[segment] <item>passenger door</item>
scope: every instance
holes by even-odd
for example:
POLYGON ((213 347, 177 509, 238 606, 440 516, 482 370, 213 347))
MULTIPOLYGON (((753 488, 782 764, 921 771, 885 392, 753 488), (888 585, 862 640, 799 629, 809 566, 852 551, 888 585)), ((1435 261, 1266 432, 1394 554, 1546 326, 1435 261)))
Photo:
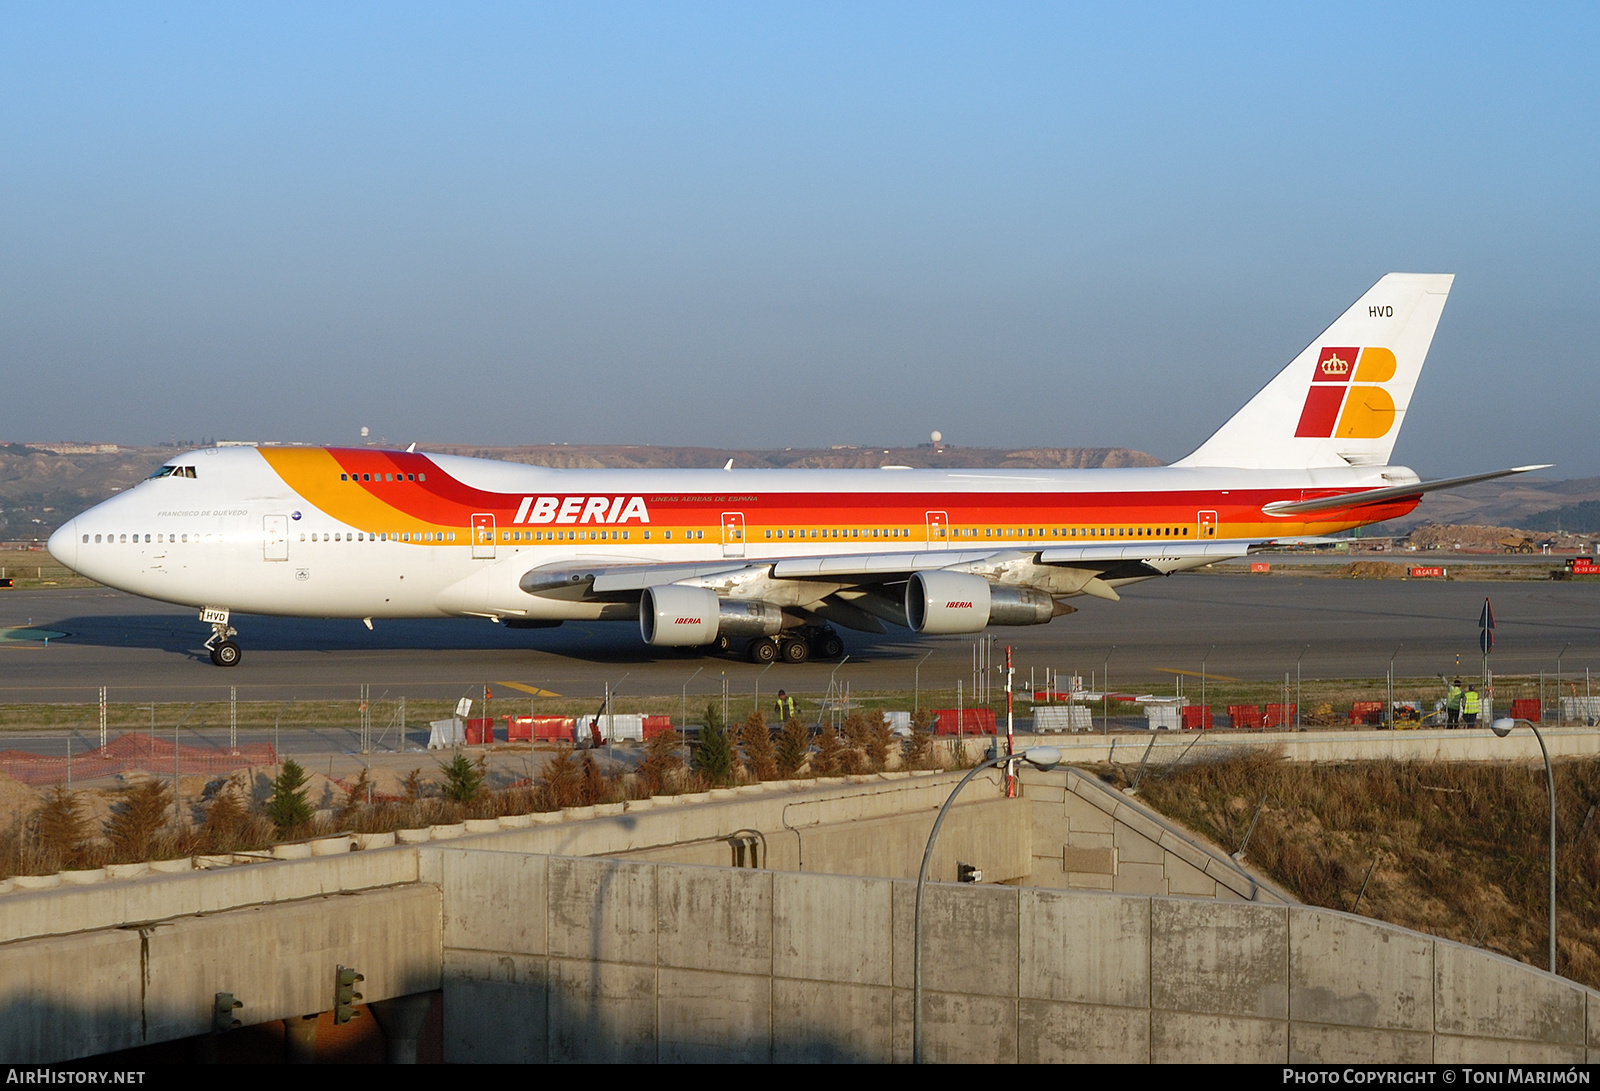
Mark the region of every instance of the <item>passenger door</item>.
POLYGON ((491 513, 476 513, 471 516, 472 524, 472 559, 495 559, 495 516, 491 513))
POLYGON ((721 516, 723 557, 740 558, 745 557, 745 522, 742 512, 724 512, 721 516))
POLYGON ((263 519, 264 539, 264 561, 288 561, 288 517, 284 515, 265 515, 263 519))

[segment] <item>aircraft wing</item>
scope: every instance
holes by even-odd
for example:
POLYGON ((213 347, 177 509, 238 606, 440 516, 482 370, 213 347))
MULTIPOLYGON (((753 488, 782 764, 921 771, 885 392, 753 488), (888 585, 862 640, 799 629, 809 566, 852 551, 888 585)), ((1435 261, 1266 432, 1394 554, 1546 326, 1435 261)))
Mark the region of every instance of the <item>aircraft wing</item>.
POLYGON ((1141 542, 1137 540, 1059 545, 1025 544, 996 548, 812 556, 753 560, 739 559, 683 564, 616 563, 567 564, 531 570, 518 581, 523 592, 553 597, 629 601, 653 586, 680 584, 714 589, 721 597, 765 602, 860 629, 879 632, 878 619, 905 625, 902 586, 916 574, 945 570, 978 576, 997 585, 1036 590, 1057 598, 1085 595, 1116 601, 1115 587, 1244 555, 1273 544, 1269 541, 1230 540, 1141 542))

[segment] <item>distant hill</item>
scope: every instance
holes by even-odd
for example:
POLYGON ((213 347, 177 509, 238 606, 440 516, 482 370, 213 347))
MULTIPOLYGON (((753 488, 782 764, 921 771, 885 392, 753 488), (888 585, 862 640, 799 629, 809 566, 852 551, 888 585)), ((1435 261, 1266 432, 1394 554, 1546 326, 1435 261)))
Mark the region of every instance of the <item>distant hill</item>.
POLYGON ((1584 501, 1579 503, 1534 513, 1525 519, 1523 525, 1530 529, 1545 531, 1561 531, 1573 533, 1600 533, 1600 501, 1584 501))

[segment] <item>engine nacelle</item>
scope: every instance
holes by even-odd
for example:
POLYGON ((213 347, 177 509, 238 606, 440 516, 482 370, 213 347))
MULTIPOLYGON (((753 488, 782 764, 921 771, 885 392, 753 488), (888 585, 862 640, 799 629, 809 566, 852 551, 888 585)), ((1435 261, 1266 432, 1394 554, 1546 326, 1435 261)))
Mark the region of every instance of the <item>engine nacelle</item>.
POLYGON ((713 643, 720 636, 747 637, 776 634, 782 628, 782 611, 777 605, 755 601, 720 600, 714 591, 705 588, 675 585, 659 585, 645 589, 641 598, 639 616, 641 635, 646 643, 659 646, 704 646, 713 643))
POLYGON ((991 586, 990 624, 997 626, 1013 626, 1047 624, 1058 612, 1067 612, 1064 608, 1059 607, 1048 593, 1032 589, 1007 586, 991 586))
POLYGON ((969 574, 945 571, 915 572, 907 583, 905 606, 906 615, 912 630, 935 635, 979 632, 989 625, 991 606, 991 586, 985 579, 969 574))
POLYGON ((1011 626, 1049 623, 1058 610, 1050 594, 1037 590, 992 584, 978 576, 957 572, 933 571, 915 573, 908 582, 906 593, 906 615, 914 631, 936 635, 978 632, 990 625, 1011 626))

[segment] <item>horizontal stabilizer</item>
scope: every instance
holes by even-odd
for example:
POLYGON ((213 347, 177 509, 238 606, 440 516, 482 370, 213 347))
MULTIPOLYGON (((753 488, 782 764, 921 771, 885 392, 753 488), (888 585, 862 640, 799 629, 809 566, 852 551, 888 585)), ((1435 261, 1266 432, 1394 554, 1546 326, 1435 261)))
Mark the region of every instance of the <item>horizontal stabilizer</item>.
POLYGON ((1263 506, 1263 512, 1270 516, 1288 516, 1347 509, 1444 490, 1532 471, 1550 468, 1551 463, 1517 467, 1486 473, 1455 478, 1390 487, 1300 501, 1286 501, 1270 503, 1263 506))

